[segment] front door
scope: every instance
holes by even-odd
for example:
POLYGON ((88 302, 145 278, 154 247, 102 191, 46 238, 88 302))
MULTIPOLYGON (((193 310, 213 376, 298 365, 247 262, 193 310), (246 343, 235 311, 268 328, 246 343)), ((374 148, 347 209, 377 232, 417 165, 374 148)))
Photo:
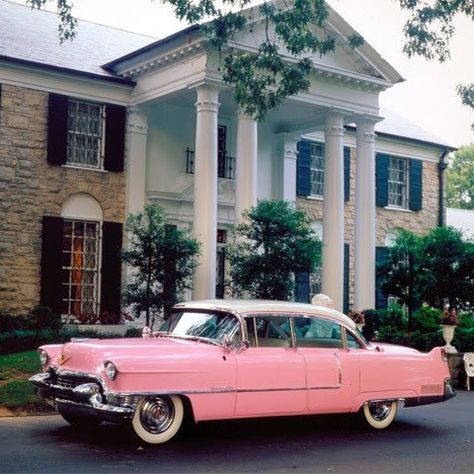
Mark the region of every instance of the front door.
POLYGON ((305 379, 305 360, 302 354, 292 347, 290 324, 289 318, 283 315, 255 315, 245 318, 250 342, 250 347, 236 355, 237 378, 236 417, 266 416, 302 413, 307 411, 307 399, 305 379))

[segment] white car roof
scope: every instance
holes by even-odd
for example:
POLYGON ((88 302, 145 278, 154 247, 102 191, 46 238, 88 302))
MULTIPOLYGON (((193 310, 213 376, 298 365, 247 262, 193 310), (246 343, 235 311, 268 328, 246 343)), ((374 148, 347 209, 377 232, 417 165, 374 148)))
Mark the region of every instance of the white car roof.
POLYGON ((325 316, 333 319, 355 330, 356 326, 352 319, 340 312, 326 307, 309 304, 291 302, 268 300, 245 300, 217 299, 215 300, 202 300, 180 303, 174 306, 177 308, 182 308, 236 312, 240 314, 271 311, 276 312, 304 314, 325 316))

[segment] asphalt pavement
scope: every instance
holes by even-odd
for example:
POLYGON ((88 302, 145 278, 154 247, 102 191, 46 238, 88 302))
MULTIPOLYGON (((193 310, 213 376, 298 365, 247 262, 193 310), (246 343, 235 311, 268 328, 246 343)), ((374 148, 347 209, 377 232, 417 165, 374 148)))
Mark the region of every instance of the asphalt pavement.
POLYGON ((0 473, 228 473, 232 472, 261 473, 474 473, 474 392, 459 391, 456 398, 444 403, 400 410, 395 422, 386 430, 374 431, 359 423, 355 415, 313 416, 201 423, 191 428, 166 444, 157 446, 146 445, 136 439, 132 433, 123 427, 106 423, 90 430, 79 430, 70 426, 59 416, 45 416, 0 418, 0 473))

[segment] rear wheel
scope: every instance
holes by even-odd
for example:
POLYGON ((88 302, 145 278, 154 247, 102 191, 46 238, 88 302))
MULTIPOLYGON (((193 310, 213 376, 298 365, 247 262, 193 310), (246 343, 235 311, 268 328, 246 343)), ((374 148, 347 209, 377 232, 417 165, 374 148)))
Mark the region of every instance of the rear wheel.
POLYGON ((163 443, 169 440, 177 433, 181 426, 183 421, 184 415, 183 403, 180 397, 175 395, 170 396, 155 395, 144 397, 138 402, 132 422, 132 426, 137 436, 147 443, 154 444, 158 444, 163 443))
POLYGON ((393 421, 396 415, 398 408, 398 402, 395 400, 379 400, 375 401, 370 401, 365 403, 362 410, 365 419, 369 425, 376 429, 383 429, 389 426, 393 421))

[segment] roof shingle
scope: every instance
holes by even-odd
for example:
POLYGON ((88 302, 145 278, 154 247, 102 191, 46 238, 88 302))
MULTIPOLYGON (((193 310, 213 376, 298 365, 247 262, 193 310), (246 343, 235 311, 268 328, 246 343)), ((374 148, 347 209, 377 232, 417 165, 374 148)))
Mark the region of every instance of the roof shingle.
POLYGON ((101 66, 117 58, 140 48, 156 40, 156 38, 126 31, 82 20, 78 21, 76 38, 61 45, 58 39, 58 18, 56 14, 51 12, 34 10, 27 6, 4 0, 0 0, 0 58, 32 63, 42 66, 55 67, 99 76, 106 78, 116 78, 114 74, 105 70, 101 66))

